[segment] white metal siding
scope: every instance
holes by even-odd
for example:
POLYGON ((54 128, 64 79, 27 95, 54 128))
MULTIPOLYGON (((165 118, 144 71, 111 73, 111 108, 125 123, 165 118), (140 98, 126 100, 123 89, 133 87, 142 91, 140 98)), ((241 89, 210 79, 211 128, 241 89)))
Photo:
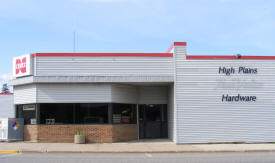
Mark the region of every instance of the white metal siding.
POLYGON ((40 103, 88 103, 107 102, 111 102, 111 85, 109 84, 37 84, 37 102, 40 103))
POLYGON ((114 84, 112 86, 112 102, 119 103, 123 103, 136 104, 137 102, 137 87, 133 86, 124 85, 114 84))
POLYGON ((180 79, 180 77, 183 73, 181 69, 179 68, 183 65, 186 58, 186 47, 184 46, 175 46, 173 50, 174 50, 174 70, 175 68, 174 75, 174 120, 175 122, 173 127, 174 129, 174 142, 179 143, 183 142, 181 141, 183 140, 178 140, 180 135, 182 135, 182 129, 178 127, 179 125, 184 123, 183 120, 184 120, 181 115, 177 114, 184 109, 184 105, 182 101, 182 96, 183 92, 179 89, 183 87, 182 79, 180 79))
POLYGON ((146 86, 135 86, 119 84, 98 84, 94 83, 86 84, 59 84, 54 83, 50 84, 40 84, 30 85, 16 86, 14 87, 16 104, 35 103, 35 102, 40 103, 87 103, 108 102, 123 103, 156 104, 167 104, 167 86, 160 86, 156 87, 146 86))
POLYGON ((36 103, 36 85, 34 84, 28 84, 30 85, 26 85, 14 86, 13 91, 14 89, 14 103, 17 104, 23 104, 32 103, 36 103))
POLYGON ((185 60, 182 64, 177 66, 177 91, 177 129, 178 143, 196 143, 219 142, 275 142, 275 61, 269 60, 185 60), (237 70, 240 65, 249 68, 257 68, 258 74, 238 74, 237 72, 228 76, 224 74, 219 74, 219 67, 235 68, 237 70), (235 96, 239 94, 245 96, 257 96, 256 102, 222 102, 222 95, 225 94, 235 96))
POLYGON ((14 116, 14 108, 13 99, 13 95, 0 95, 0 118, 13 118, 14 116))
POLYGON ((167 86, 155 86, 157 87, 149 86, 145 86, 143 87, 139 87, 138 90, 138 103, 141 104, 166 104, 168 103, 167 96, 167 86))
POLYGON ((128 75, 132 76, 134 75, 143 76, 170 76, 173 72, 173 66, 172 68, 173 61, 173 57, 36 57, 35 71, 37 76, 85 76, 94 75, 115 76, 113 75, 122 76, 128 75))

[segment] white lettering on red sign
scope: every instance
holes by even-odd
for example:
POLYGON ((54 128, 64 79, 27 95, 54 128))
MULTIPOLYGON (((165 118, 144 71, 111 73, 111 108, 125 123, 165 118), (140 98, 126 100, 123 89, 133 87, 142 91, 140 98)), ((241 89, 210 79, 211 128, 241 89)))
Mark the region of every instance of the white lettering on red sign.
POLYGON ((13 58, 13 77, 16 77, 14 78, 25 76, 32 75, 32 55, 28 54, 26 55, 24 55, 13 58))
POLYGON ((26 65, 26 58, 25 56, 22 60, 18 59, 16 59, 16 63, 15 67, 16 71, 16 74, 19 74, 21 70, 21 73, 26 73, 27 70, 26 65))

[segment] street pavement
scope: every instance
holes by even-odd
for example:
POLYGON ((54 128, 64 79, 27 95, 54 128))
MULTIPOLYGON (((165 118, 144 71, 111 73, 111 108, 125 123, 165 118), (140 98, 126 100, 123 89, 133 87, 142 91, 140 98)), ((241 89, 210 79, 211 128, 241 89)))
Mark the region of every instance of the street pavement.
POLYGON ((275 152, 236 152, 232 153, 228 152, 219 152, 215 153, 213 152, 211 153, 88 153, 60 153, 56 154, 52 153, 30 153, 8 154, 0 154, 0 162, 3 163, 52 163, 114 163, 185 163, 183 162, 192 163, 275 163, 275 152))

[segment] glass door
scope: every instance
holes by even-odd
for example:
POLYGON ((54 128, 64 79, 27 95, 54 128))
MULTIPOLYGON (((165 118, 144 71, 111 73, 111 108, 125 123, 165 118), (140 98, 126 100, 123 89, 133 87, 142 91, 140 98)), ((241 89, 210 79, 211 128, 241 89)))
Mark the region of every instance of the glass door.
POLYGON ((165 104, 152 104, 146 105, 148 104, 142 104, 144 105, 139 105, 139 135, 140 139, 145 138, 167 138, 168 133, 167 126, 167 105, 165 104))

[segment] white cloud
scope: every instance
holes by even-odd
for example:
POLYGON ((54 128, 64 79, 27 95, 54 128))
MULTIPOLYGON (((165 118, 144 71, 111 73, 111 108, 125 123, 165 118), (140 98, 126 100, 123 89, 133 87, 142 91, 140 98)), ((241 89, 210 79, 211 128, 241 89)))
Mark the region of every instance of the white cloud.
POLYGON ((1 74, 0 77, 0 83, 5 83, 12 79, 12 74, 10 73, 8 74, 1 74))

